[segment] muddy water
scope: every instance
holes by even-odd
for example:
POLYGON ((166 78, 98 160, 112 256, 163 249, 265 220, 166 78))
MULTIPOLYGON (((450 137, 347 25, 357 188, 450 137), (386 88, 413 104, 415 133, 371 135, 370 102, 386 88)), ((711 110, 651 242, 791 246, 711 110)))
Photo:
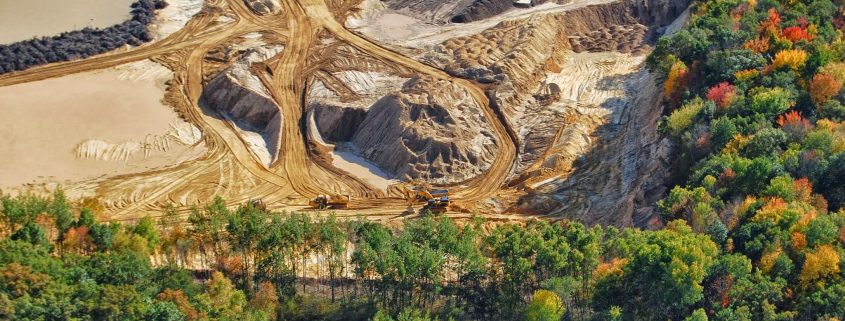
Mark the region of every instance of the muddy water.
POLYGON ((24 0, 0 0, 0 44, 6 44, 29 39, 35 37, 56 35, 62 32, 78 30, 87 27, 105 28, 120 23, 130 18, 130 6, 133 0, 24 0))

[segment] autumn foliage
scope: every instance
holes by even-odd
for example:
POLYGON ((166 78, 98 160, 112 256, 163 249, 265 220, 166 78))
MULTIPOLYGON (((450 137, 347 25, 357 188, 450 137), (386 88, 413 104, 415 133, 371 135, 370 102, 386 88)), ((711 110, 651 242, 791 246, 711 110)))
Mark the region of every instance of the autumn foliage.
POLYGON ((707 99, 716 103, 717 106, 722 110, 726 109, 730 104, 733 100, 736 94, 736 90, 732 85, 727 82, 722 82, 710 88, 707 93, 707 99))
POLYGON ((764 38, 757 38, 749 40, 743 45, 744 48, 759 53, 767 53, 770 49, 770 38, 766 37, 764 38))
POLYGON ((768 16, 765 20, 761 21, 758 30, 760 34, 778 35, 779 26, 781 21, 781 16, 774 8, 770 8, 768 12, 768 16))
POLYGON ((688 69, 682 61, 678 61, 672 65, 664 83, 664 95, 670 99, 673 103, 678 101, 680 94, 686 86, 689 76, 688 69))
POLYGON ((830 245, 822 245, 814 252, 807 253, 805 260, 799 279, 802 285, 807 285, 812 282, 824 277, 837 274, 840 272, 840 259, 836 250, 830 245))
POLYGON ((842 88, 842 84, 831 75, 823 73, 819 73, 814 76, 808 86, 808 90, 813 103, 818 106, 822 104, 839 93, 842 88))
POLYGON ((772 62, 772 67, 776 69, 786 67, 796 70, 804 66, 808 56, 806 52, 802 50, 798 49, 794 49, 790 50, 782 50, 777 53, 774 58, 772 62))
POLYGON ((186 318, 188 321, 205 319, 205 315, 197 311, 195 307, 190 303, 189 299, 182 290, 165 289, 165 290, 158 294, 157 297, 159 300, 172 302, 177 308, 186 318))
POLYGON ((777 124, 786 132, 794 137, 798 138, 802 137, 812 130, 813 126, 808 119, 804 118, 800 112, 794 110, 782 115, 778 116, 777 120, 777 124))
POLYGON ((749 70, 744 70, 736 71, 734 75, 737 81, 745 81, 750 80, 758 76, 759 76, 760 72, 758 70, 752 69, 747 69, 749 70))
POLYGON ((812 41, 813 37, 812 35, 808 33, 806 29, 798 26, 793 26, 783 29, 782 34, 783 38, 787 39, 793 42, 796 42, 801 40, 808 41, 812 41))

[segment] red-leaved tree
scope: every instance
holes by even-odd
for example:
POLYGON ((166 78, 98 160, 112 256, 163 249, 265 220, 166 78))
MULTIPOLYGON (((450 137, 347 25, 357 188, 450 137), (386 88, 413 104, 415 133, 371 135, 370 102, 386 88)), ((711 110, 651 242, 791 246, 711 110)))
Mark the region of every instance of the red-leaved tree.
POLYGON ((727 108, 733 100, 736 94, 735 87, 727 82, 723 82, 714 86, 709 89, 707 95, 707 99, 714 102, 718 106, 721 111, 727 108))
POLYGON ((792 139, 799 140, 805 136, 814 126, 798 112, 793 110, 777 117, 777 123, 792 139))
POLYGON ((800 40, 811 41, 814 37, 808 33, 806 29, 798 26, 792 26, 785 28, 782 32, 782 36, 787 39, 793 42, 796 42, 800 40))

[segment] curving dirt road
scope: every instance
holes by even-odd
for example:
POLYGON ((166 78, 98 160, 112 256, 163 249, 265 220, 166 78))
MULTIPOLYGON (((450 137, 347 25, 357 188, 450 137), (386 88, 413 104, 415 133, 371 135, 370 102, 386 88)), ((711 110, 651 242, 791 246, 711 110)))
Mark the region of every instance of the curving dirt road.
MULTIPOLYGON (((83 60, 53 64, 0 76, 0 87, 88 71, 107 68, 145 59, 168 60, 175 75, 172 84, 185 105, 177 108, 188 121, 201 128, 208 150, 206 154, 192 162, 155 172, 155 177, 168 179, 166 183, 148 186, 152 175, 129 175, 99 181, 97 191, 106 198, 131 189, 124 181, 138 181, 138 187, 130 192, 129 200, 111 203, 114 215, 121 218, 139 210, 155 208, 154 204, 160 204, 185 198, 186 191, 195 188, 196 199, 207 199, 217 194, 240 195, 229 200, 234 204, 242 202, 250 197, 245 189, 283 204, 296 205, 319 194, 349 194, 356 198, 352 205, 364 208, 373 213, 383 209, 391 213, 403 207, 404 200, 391 198, 351 174, 312 159, 303 126, 306 86, 319 70, 319 66, 308 65, 308 56, 318 52, 317 43, 322 36, 330 36, 384 62, 425 75, 453 82, 466 90, 479 105, 497 137, 499 150, 489 169, 463 187, 453 188, 455 198, 466 208, 473 208, 473 204, 494 195, 504 184, 513 169, 517 153, 517 144, 509 129, 492 108, 483 89, 471 81, 453 77, 441 70, 403 55, 347 30, 336 18, 324 0, 283 0, 282 14, 269 16, 257 16, 240 0, 207 1, 205 8, 191 19, 184 28, 160 41, 124 52, 105 54, 83 60), (254 32, 271 33, 285 45, 281 52, 253 69, 279 107, 283 117, 277 161, 267 169, 251 151, 232 123, 201 106, 200 101, 208 68, 204 61, 210 50, 233 43, 241 36, 254 32), (230 167, 228 173, 222 164, 231 162, 247 173, 239 178, 230 167), (191 187, 196 180, 218 181, 215 187, 191 187), (234 18, 231 22, 220 22, 223 16, 234 18), (238 179, 247 180, 247 187, 242 186, 238 179)), ((325 63, 327 59, 322 57, 311 64, 325 63)))

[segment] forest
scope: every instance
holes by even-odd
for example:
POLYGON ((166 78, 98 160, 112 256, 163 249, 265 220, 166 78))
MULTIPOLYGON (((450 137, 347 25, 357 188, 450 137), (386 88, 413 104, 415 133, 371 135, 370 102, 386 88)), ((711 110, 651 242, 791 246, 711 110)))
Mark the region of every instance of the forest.
POLYGON ((166 8, 167 4, 164 0, 139 0, 131 5, 131 14, 132 18, 122 23, 104 29, 86 28, 76 31, 64 32, 56 36, 36 38, 7 45, 0 44, 0 74, 15 71, 24 70, 31 67, 51 63, 81 59, 113 50, 125 45, 137 46, 154 39, 147 26, 155 19, 155 10, 166 8))
POLYGON ((676 33, 662 37, 647 60, 649 71, 662 77, 665 114, 659 130, 674 141, 678 151, 670 193, 656 204, 664 227, 659 230, 584 225, 573 221, 506 223, 476 219, 456 221, 431 214, 387 225, 362 219, 340 219, 327 212, 291 213, 268 211, 248 203, 233 209, 221 198, 188 210, 171 208, 157 217, 123 222, 105 220, 103 207, 97 199, 70 200, 59 190, 50 195, 0 194, 0 320, 47 320, 533 320, 824 321, 845 320, 845 105, 845 43, 843 7, 829 0, 710 0, 693 3, 689 24, 676 33))

